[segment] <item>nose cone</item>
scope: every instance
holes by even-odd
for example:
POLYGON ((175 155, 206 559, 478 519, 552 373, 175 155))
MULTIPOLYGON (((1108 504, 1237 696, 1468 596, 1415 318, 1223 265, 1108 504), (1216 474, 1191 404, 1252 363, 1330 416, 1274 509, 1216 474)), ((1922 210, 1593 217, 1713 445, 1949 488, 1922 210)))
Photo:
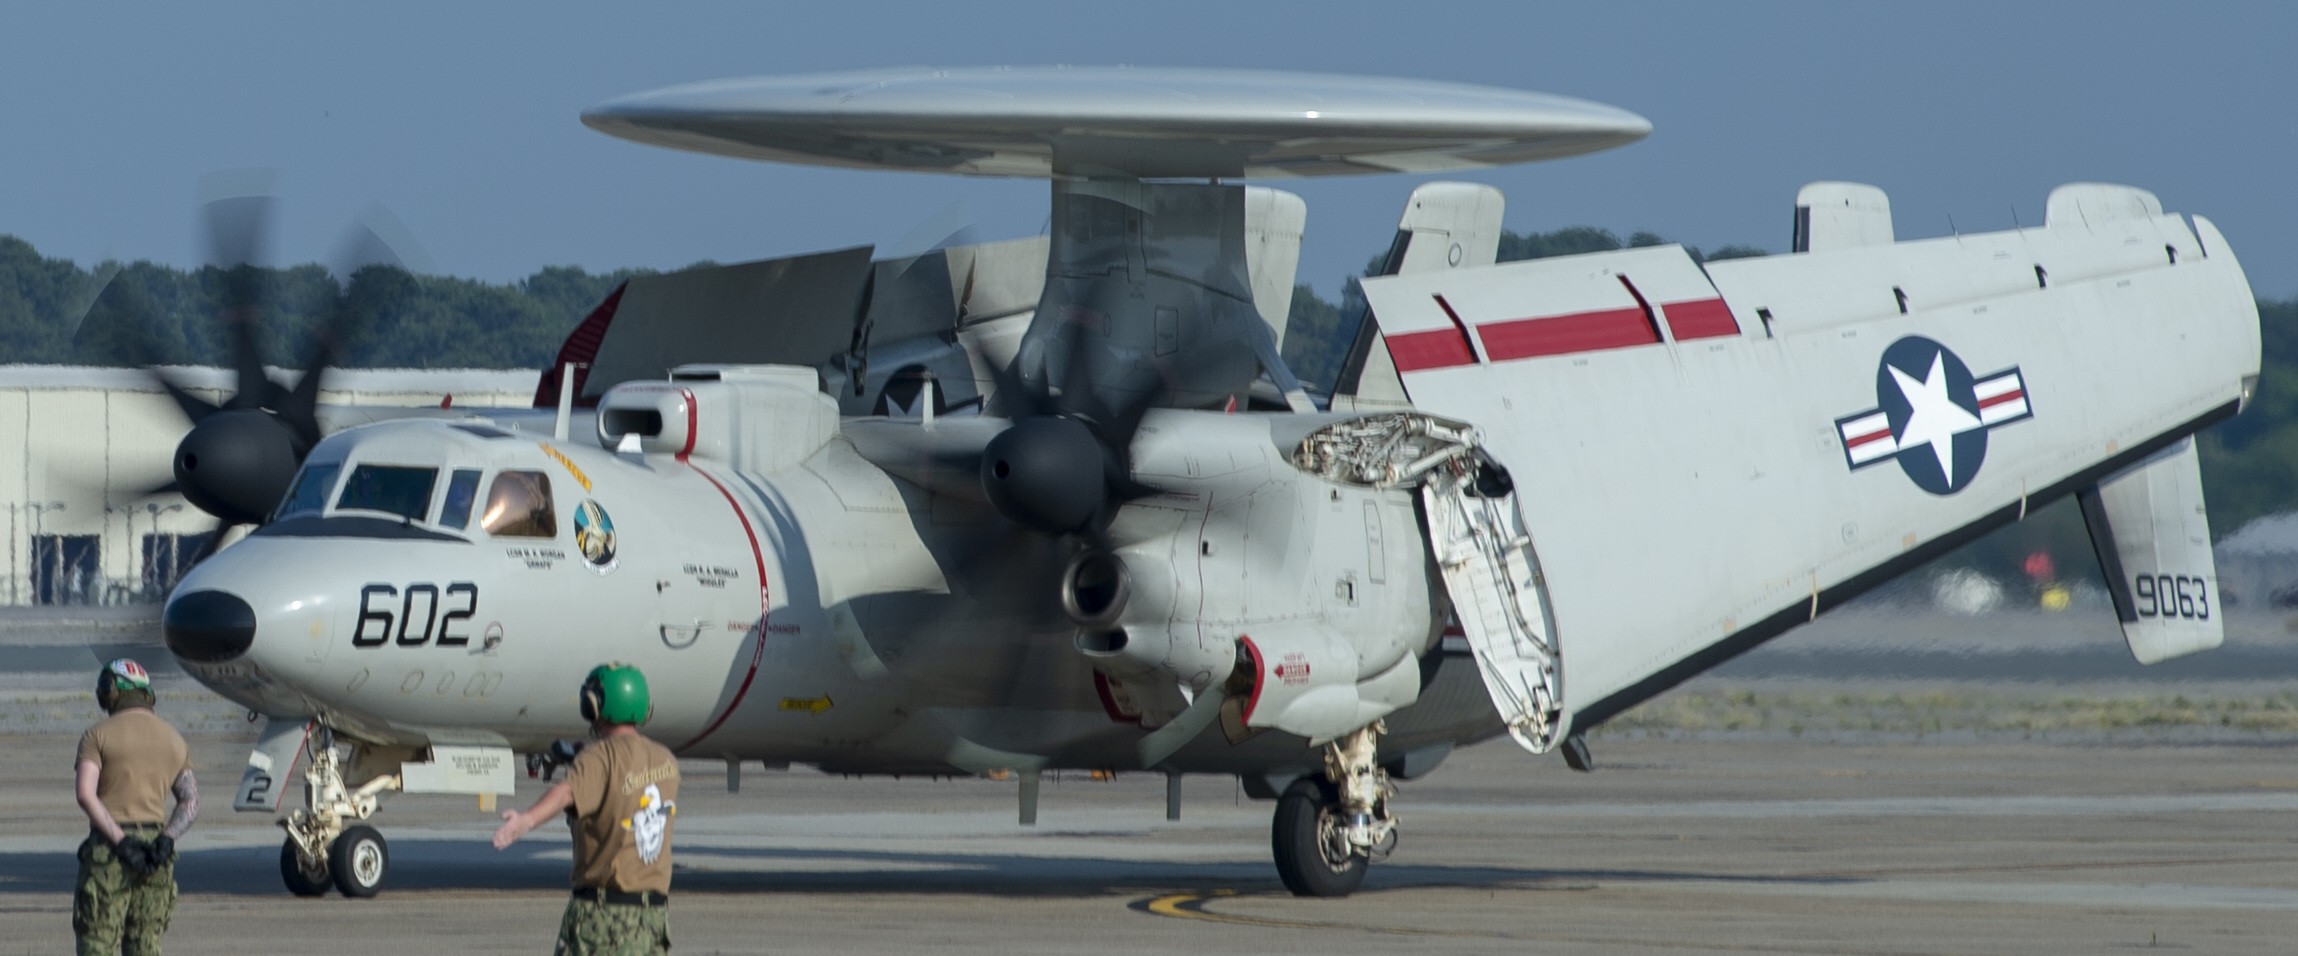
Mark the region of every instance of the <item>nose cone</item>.
POLYGON ((237 658, 251 646, 256 632, 256 617, 250 605, 238 596, 219 590, 200 590, 177 595, 169 602, 163 614, 163 629, 166 646, 181 659, 203 663, 219 663, 237 658))

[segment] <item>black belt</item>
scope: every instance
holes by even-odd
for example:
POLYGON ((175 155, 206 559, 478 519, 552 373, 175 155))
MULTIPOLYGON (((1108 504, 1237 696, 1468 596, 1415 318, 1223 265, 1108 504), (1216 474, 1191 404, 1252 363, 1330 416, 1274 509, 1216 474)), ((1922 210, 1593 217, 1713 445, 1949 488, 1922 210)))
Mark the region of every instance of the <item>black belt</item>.
POLYGON ((572 890, 573 897, 590 901, 621 905, 662 906, 667 904, 668 894, 651 891, 643 891, 634 893, 607 890, 595 887, 579 887, 572 890))

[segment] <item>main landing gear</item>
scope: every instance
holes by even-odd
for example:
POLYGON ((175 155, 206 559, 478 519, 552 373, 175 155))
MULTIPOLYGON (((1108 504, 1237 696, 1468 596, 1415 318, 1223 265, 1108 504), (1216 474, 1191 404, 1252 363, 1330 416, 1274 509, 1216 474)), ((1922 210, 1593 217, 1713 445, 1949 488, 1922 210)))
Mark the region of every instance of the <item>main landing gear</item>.
POLYGON ((1386 858, 1398 842, 1397 822, 1388 805, 1396 792, 1385 771, 1375 764, 1377 735, 1386 729, 1379 721, 1330 742, 1325 751, 1325 774, 1297 779, 1279 796, 1272 829, 1272 848, 1279 875, 1287 889, 1299 897, 1345 897, 1360 886, 1372 861, 1386 858))
POLYGON ((293 810, 280 824, 288 833, 280 854, 281 877, 287 888, 297 896, 313 897, 325 894, 331 887, 351 898, 373 897, 379 891, 389 871, 388 845, 378 831, 361 823, 376 813, 382 792, 401 788, 401 777, 398 773, 381 774, 354 789, 346 785, 342 759, 331 732, 322 726, 314 735, 305 776, 305 808, 293 810))

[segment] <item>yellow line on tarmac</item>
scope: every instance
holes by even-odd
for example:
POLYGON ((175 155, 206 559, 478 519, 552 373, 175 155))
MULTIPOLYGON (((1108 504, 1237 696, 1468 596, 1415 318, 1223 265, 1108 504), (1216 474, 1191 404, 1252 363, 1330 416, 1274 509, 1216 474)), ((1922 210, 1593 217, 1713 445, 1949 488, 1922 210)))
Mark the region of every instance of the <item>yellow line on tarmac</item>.
POLYGON ((1518 937, 1474 932, 1307 921, 1235 915, 1208 911, 1202 908, 1209 900, 1238 896, 1237 890, 1221 889, 1203 893, 1179 893, 1153 898, 1142 907, 1149 912, 1161 916, 1246 926, 1319 930, 1348 929, 1377 934, 1393 935, 1512 939, 1518 937))
POLYGON ((1150 900, 1145 907, 1151 913, 1167 917, 1252 926, 1288 928, 1329 929, 1332 924, 1290 920, 1250 917, 1210 912, 1201 908, 1207 900, 1238 895, 1236 890, 1221 889, 1205 893, 1183 893, 1167 895, 1150 900))

